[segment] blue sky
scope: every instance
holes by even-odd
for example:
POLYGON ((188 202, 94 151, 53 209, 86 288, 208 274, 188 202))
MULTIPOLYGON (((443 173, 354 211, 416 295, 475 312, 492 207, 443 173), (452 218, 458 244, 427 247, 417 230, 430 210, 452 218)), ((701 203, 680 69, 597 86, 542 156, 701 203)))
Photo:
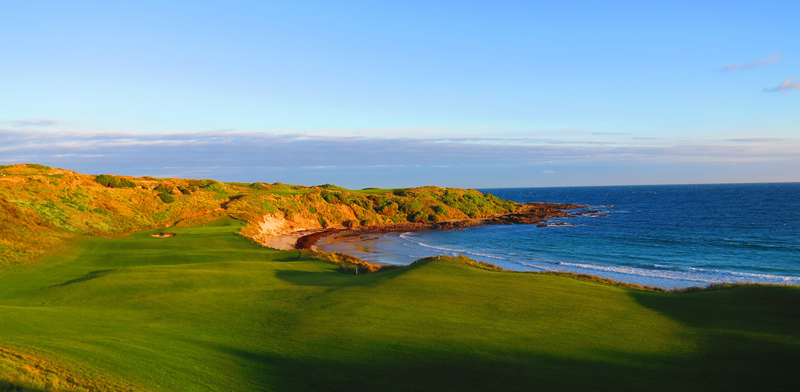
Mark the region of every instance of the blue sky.
POLYGON ((35 162, 88 173, 197 177, 243 182, 334 183, 350 187, 436 185, 478 187, 800 181, 800 3, 796 1, 653 1, 649 2, 415 1, 272 2, 266 1, 0 1, 0 164, 35 162))

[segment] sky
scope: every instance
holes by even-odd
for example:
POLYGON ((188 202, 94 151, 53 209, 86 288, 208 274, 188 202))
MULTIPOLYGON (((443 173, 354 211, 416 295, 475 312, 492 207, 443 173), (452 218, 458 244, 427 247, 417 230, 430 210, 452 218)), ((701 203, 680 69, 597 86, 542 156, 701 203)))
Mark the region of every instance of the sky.
POLYGON ((108 173, 139 176, 201 178, 245 182, 279 182, 309 185, 329 183, 352 188, 436 185, 472 188, 762 182, 799 182, 800 173, 800 1, 774 1, 432 1, 72 1, 0 0, 0 164, 37 163, 92 174, 108 173))

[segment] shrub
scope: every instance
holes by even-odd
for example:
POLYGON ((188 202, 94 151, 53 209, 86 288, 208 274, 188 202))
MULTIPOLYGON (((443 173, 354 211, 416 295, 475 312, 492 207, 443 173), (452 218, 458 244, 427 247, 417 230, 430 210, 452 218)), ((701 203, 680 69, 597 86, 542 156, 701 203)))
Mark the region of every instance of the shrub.
POLYGON ((207 179, 203 180, 187 180, 187 183, 191 186, 202 188, 206 189, 214 185, 220 184, 221 185, 218 181, 207 179))
POLYGON ((455 207, 460 202, 460 198, 458 194, 455 193, 450 191, 446 191, 444 195, 442 196, 441 200, 446 204, 455 207))
POLYGON ((487 200, 488 200, 500 207, 506 210, 510 211, 514 211, 517 207, 518 203, 509 200, 505 200, 501 199, 496 196, 491 194, 492 193, 487 193, 485 196, 487 200))
POLYGON ((325 184, 323 185, 317 185, 316 187, 324 189, 345 190, 345 188, 344 188, 330 184, 325 184))
POLYGON ((95 178, 95 182, 110 188, 133 188, 137 185, 132 181, 114 176, 110 175, 101 174, 95 178))
POLYGON ((390 216, 394 215, 397 211, 399 207, 397 203, 393 202, 385 202, 385 203, 375 209, 376 212, 382 215, 386 216, 390 216))
POLYGON ((179 186, 179 189, 182 194, 187 195, 191 195, 192 193, 193 192, 189 189, 183 186, 179 186))
POLYGON ((204 187, 203 188, 208 191, 214 192, 220 194, 226 194, 227 192, 223 184, 216 182, 214 183, 204 187))
POLYGON ((360 199, 358 199, 359 201, 357 204, 363 208, 368 210, 372 210, 375 206, 374 201, 370 199, 364 198, 360 199))
POLYGON ((174 194, 174 190, 173 192, 174 186, 171 184, 160 183, 157 187, 153 189, 158 192, 163 192, 167 193, 171 195, 174 194))
POLYGON ((158 197, 165 203, 171 203, 175 201, 175 199, 170 194, 165 191, 162 191, 158 193, 158 197))
POLYGON ((109 175, 101 174, 95 178, 95 182, 96 182, 104 186, 110 187, 117 181, 114 177, 109 175))
POLYGON ((320 194, 321 197, 328 203, 332 204, 338 202, 338 197, 332 192, 325 190, 323 190, 320 194))
POLYGON ((407 214, 411 214, 415 212, 421 212, 425 210, 425 206, 421 202, 417 200, 407 200, 400 203, 399 208, 400 211, 407 214))
POLYGON ((428 220, 428 214, 425 213, 420 211, 417 211, 412 213, 407 216, 407 220, 410 222, 418 223, 419 222, 424 222, 428 220))

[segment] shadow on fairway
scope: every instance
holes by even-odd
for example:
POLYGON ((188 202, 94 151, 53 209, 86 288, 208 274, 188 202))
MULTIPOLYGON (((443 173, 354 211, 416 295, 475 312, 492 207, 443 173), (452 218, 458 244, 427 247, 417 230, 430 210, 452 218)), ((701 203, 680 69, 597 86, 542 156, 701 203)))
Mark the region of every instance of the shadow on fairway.
POLYGON ((410 271, 417 266, 412 265, 387 271, 356 275, 335 271, 315 272, 296 270, 280 270, 276 271, 276 277, 288 283, 299 286, 341 287, 359 286, 362 287, 372 287, 380 285, 392 279, 402 275, 410 271))
POLYGON ((23 384, 18 384, 12 383, 0 377, 0 392, 46 392, 49 390, 37 388, 24 386, 23 384))
POLYGON ((743 384, 739 378, 716 378, 717 374, 703 374, 704 368, 694 368, 704 358, 682 358, 615 352, 595 352, 591 355, 601 359, 569 358, 528 351, 504 352, 491 352, 480 355, 468 354, 466 350, 437 351, 427 348, 398 344, 391 349, 364 350, 343 348, 333 357, 286 357, 232 347, 215 346, 220 355, 235 357, 236 369, 243 384, 250 384, 253 390, 318 391, 566 391, 608 390, 612 391, 712 391, 787 390, 795 384, 751 381, 743 384))
POLYGON ((101 277, 106 275, 116 269, 107 269, 103 270, 99 270, 93 271, 88 272, 85 276, 67 281, 63 283, 51 286, 52 287, 60 287, 87 281, 101 277))
POLYGON ((744 286, 710 291, 668 294, 631 291, 631 296, 640 304, 695 330, 700 356, 687 375, 725 381, 734 389, 751 390, 792 390, 800 380, 797 358, 800 353, 800 287, 772 287, 744 286))

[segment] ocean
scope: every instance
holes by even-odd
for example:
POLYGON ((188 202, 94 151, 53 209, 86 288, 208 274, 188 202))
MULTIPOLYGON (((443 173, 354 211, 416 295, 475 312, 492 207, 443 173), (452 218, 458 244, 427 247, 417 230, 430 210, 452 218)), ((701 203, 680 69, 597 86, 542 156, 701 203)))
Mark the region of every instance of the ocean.
POLYGON ((478 190, 521 203, 533 202, 575 203, 587 205, 598 213, 587 216, 551 219, 547 227, 527 225, 481 226, 452 231, 428 231, 363 235, 359 241, 321 246, 323 250, 350 253, 365 260, 397 264, 408 264, 420 258, 433 255, 463 255, 511 270, 528 271, 563 271, 589 274, 625 282, 667 288, 705 286, 715 283, 744 282, 800 285, 800 183, 774 183, 770 184, 733 184, 481 189, 478 190))

